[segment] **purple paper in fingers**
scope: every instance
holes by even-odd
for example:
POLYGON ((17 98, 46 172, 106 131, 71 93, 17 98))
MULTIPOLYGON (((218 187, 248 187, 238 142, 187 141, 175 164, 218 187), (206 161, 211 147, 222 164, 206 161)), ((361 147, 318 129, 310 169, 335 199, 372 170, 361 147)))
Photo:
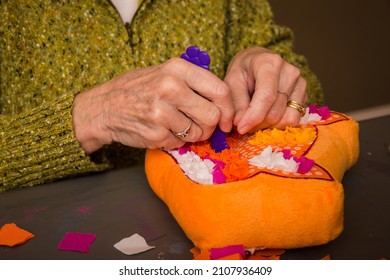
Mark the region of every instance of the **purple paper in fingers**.
MULTIPOLYGON (((186 49, 186 52, 181 55, 181 59, 182 58, 194 64, 207 70, 210 70, 210 63, 211 59, 207 52, 201 50, 196 46, 191 46, 186 49)), ((209 140, 211 145, 212 149, 217 152, 221 152, 225 149, 229 148, 226 139, 226 134, 217 126, 215 130, 209 140)))

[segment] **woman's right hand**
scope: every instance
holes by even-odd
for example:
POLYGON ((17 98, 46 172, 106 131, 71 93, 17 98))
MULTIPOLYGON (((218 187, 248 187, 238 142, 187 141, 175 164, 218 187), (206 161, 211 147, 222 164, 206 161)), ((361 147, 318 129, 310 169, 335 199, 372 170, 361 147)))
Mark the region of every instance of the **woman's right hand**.
POLYGON ((112 142, 118 142, 131 147, 148 148, 174 148, 182 146, 186 142, 193 142, 205 140, 209 138, 218 124, 225 133, 232 129, 233 109, 230 92, 228 86, 212 73, 208 71, 179 58, 173 58, 163 64, 127 72, 97 87, 79 94, 75 97, 73 108, 73 124, 76 137, 87 154, 91 153, 112 142), (188 137, 182 138, 174 136, 173 132, 182 132, 191 124, 188 137))

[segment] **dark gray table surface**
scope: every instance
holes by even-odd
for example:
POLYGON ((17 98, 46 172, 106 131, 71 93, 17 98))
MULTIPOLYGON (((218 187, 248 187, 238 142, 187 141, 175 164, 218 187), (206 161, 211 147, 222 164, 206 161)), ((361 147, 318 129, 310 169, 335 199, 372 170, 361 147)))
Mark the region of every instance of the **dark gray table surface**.
MULTIPOLYGON (((0 245, 0 259, 168 259, 193 259, 189 251, 193 246, 171 215, 164 203, 158 199, 149 187, 145 176, 142 163, 135 166, 92 175, 69 179, 30 188, 0 193, 0 226, 6 223, 13 223, 37 235, 23 245, 11 248, 0 245), (66 232, 76 232, 93 233, 97 236, 88 253, 58 251, 57 247, 66 232), (122 239, 135 233, 141 234, 154 249, 136 255, 128 256, 115 249, 113 245, 122 239)), ((329 254, 332 259, 350 259, 375 260, 381 258, 390 258, 390 116, 360 122, 360 156, 356 165, 345 174, 343 181, 345 192, 345 229, 337 239, 325 245, 300 249, 288 250, 281 259, 292 259, 315 260, 329 254)))

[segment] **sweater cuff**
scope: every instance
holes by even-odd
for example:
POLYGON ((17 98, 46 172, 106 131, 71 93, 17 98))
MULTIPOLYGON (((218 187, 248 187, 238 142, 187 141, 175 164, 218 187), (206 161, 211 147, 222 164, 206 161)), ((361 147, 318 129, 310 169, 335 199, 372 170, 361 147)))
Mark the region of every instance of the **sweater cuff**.
POLYGON ((80 146, 74 134, 72 122, 72 106, 74 96, 70 94, 60 97, 53 103, 46 103, 28 112, 12 116, 1 116, 0 121, 0 132, 1 136, 0 145, 0 191, 3 191, 16 188, 35 185, 66 177, 88 172, 99 171, 106 169, 110 167, 108 162, 104 161, 98 164, 93 162, 84 152, 80 146))

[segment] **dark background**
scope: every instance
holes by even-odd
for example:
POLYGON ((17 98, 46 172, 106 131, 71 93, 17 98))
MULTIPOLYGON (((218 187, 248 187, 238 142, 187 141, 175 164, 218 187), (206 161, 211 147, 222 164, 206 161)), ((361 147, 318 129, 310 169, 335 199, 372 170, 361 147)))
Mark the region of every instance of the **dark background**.
POLYGON ((356 0, 331 0, 323 1, 301 0, 269 0, 275 16, 275 20, 278 24, 288 26, 293 29, 295 36, 295 51, 306 56, 312 69, 317 75, 321 81, 325 91, 326 104, 333 110, 341 112, 348 112, 390 104, 390 9, 390 0, 374 0, 370 1, 356 0))

